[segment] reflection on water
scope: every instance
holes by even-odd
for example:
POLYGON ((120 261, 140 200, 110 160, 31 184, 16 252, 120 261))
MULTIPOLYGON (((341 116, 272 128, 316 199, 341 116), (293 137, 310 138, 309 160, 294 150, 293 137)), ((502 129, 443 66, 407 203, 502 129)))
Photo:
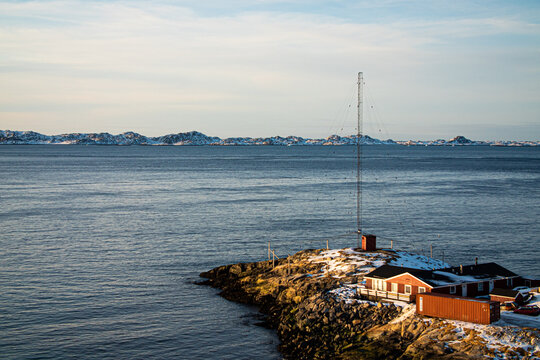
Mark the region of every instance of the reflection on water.
MULTIPOLYGON (((214 289, 192 285, 200 272, 225 263, 263 260, 268 240, 282 254, 326 246, 325 238, 348 232, 355 228, 355 147, 180 147, 50 146, 0 146, 0 223, 3 229, 0 238, 0 353, 7 358, 65 358, 102 359, 163 358, 278 359, 277 340, 273 331, 253 325, 259 321, 256 310, 221 299, 214 289)), ((540 149, 473 147, 454 148, 377 146, 364 148, 364 220, 367 230, 398 247, 427 253, 431 242, 436 256, 455 264, 472 262, 476 255, 483 261, 495 261, 519 273, 540 277, 537 254, 531 250, 539 246, 540 149)), ((357 238, 332 238, 331 247, 352 246, 357 238)))

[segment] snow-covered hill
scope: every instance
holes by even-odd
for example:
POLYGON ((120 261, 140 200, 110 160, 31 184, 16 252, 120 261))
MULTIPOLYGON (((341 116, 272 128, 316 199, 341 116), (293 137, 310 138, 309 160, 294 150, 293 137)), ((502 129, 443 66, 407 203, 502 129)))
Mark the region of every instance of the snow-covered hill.
MULTIPOLYGON (((283 137, 278 136, 263 138, 237 137, 222 139, 218 137, 211 137, 196 131, 166 135, 157 137, 147 137, 138 133, 130 132, 114 135, 107 133, 77 133, 54 135, 45 135, 31 131, 22 131, 0 130, 0 144, 75 144, 98 145, 221 145, 225 146, 230 145, 234 146, 243 145, 273 145, 282 146, 305 145, 356 145, 357 135, 344 136, 332 135, 324 139, 313 139, 294 136, 283 137)), ((448 140, 420 141, 406 141, 380 140, 366 135, 361 137, 360 143, 368 145, 447 146, 481 145, 504 146, 540 146, 540 141, 505 141, 497 142, 473 141, 461 136, 448 140)))

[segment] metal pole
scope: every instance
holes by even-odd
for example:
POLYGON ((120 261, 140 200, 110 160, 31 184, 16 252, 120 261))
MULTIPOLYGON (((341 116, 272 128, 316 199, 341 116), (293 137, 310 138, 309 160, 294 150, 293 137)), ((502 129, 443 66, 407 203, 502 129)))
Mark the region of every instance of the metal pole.
POLYGON ((359 71, 358 76, 358 94, 357 117, 357 186, 357 233, 358 231, 357 240, 357 247, 360 248, 360 240, 362 237, 362 182, 361 174, 362 158, 362 150, 361 141, 363 129, 362 130, 363 122, 363 73, 359 71))

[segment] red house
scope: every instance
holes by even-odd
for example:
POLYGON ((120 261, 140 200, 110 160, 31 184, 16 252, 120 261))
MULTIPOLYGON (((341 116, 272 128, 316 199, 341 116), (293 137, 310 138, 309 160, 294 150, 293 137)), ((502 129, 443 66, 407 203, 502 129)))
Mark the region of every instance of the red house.
POLYGON ((386 298, 414 302, 416 294, 429 292, 453 295, 465 297, 473 297, 481 295, 487 295, 495 288, 513 288, 522 279, 517 275, 495 263, 487 263, 434 270, 424 270, 387 265, 382 266, 364 276, 366 283, 365 289, 360 289, 361 294, 371 298, 386 298))

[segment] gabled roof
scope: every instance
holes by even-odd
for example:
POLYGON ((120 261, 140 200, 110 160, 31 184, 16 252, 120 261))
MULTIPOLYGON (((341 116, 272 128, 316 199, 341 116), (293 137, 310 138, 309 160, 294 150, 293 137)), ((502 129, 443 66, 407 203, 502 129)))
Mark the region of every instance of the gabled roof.
POLYGON ((365 277, 369 277, 383 279, 387 279, 401 274, 408 273, 415 276, 424 274, 422 275, 428 276, 431 271, 429 270, 423 270, 411 268, 403 267, 388 265, 384 265, 379 267, 371 272, 365 275, 365 277))
POLYGON ((486 263, 484 264, 462 266, 464 267, 462 273, 460 267, 454 267, 445 269, 433 270, 424 270, 386 265, 384 265, 365 275, 365 277, 384 279, 388 279, 403 274, 408 273, 423 282, 433 287, 438 287, 493 280, 504 278, 517 276, 516 274, 495 263, 486 263))
POLYGON ((380 279, 389 279, 405 274, 409 274, 430 287, 433 287, 433 285, 423 279, 430 277, 431 270, 425 270, 410 268, 400 267, 388 265, 384 265, 365 275, 365 277, 370 277, 380 279))

